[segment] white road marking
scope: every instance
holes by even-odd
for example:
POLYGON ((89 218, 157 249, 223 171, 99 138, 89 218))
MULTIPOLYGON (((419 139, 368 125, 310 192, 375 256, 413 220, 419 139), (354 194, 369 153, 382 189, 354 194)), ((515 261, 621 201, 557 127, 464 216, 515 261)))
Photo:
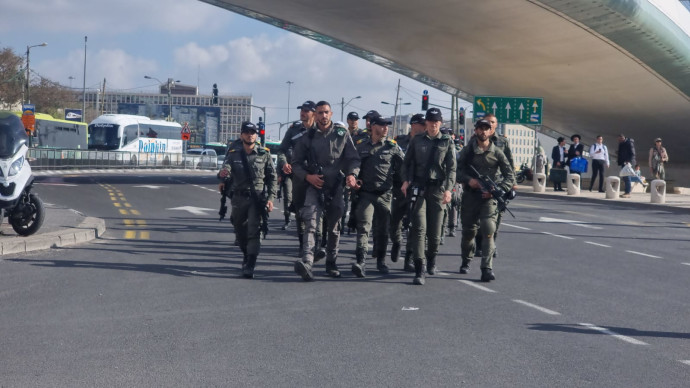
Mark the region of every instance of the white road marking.
POLYGON ((681 263, 681 264, 690 266, 690 263, 681 263))
POLYGON ((466 280, 457 280, 460 282, 465 284, 476 288, 483 291, 491 293, 496 293, 496 291, 480 285, 474 282, 466 280))
POLYGON ((649 345, 642 341, 638 340, 634 338, 619 334, 616 333, 608 329, 591 324, 587 323, 580 323, 580 325, 587 328, 592 330, 601 332, 614 337, 623 341, 636 345, 649 345))
POLYGON ((602 227, 594 226, 593 226, 588 223, 583 222, 579 221, 571 220, 560 219, 544 217, 540 217, 539 220, 540 222, 555 223, 564 223, 568 224, 585 228, 594 229, 603 229, 602 227))
POLYGON ((572 237, 560 235, 555 234, 548 232, 542 232, 543 234, 550 235, 556 237, 567 239, 573 240, 574 238, 572 237))
POLYGON ((417 307, 407 307, 403 306, 402 309, 402 311, 417 311, 420 309, 417 307))
POLYGON ((530 228, 524 227, 519 226, 506 223, 502 223, 502 225, 519 229, 524 230, 531 230, 530 228))
POLYGON ((587 241, 585 241, 585 243, 593 245, 602 247, 611 248, 611 246, 603 244, 587 241))
POLYGON ((203 207, 185 206, 181 206, 183 207, 169 208, 165 209, 168 210, 176 210, 187 211, 195 215, 206 215, 206 211, 212 211, 215 209, 201 208, 203 207))
POLYGON ((690 360, 677 360, 680 362, 686 365, 690 366, 690 360))
POLYGON ((540 306, 521 300, 517 299, 514 299, 513 301, 520 304, 530 307, 547 314, 550 315, 561 315, 560 313, 540 306))
POLYGON ((662 257, 657 256, 648 254, 635 251, 626 250, 626 252, 633 254, 639 255, 652 258, 656 258, 661 259, 662 257))
POLYGON ((151 185, 140 185, 136 186, 132 186, 135 187, 147 188, 157 190, 155 189, 165 188, 165 186, 151 185))

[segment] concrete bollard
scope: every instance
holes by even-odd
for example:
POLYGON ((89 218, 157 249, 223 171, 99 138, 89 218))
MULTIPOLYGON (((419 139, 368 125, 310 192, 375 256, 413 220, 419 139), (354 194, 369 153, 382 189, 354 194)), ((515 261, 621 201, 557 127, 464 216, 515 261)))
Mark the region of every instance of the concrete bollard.
POLYGON ((651 203, 656 203, 661 204, 665 203, 666 187, 666 182, 660 179, 656 179, 651 182, 651 203))
POLYGON ((605 194, 605 199, 615 199, 619 198, 620 192, 620 178, 617 176, 610 176, 605 179, 605 187, 606 185, 605 194))
POLYGON ((580 175, 576 174, 570 174, 570 172, 567 176, 567 195, 580 195, 580 182, 581 178, 580 175))
POLYGON ((533 186, 534 192, 540 193, 544 193, 546 190, 546 175, 543 173, 536 173, 533 177, 533 186))

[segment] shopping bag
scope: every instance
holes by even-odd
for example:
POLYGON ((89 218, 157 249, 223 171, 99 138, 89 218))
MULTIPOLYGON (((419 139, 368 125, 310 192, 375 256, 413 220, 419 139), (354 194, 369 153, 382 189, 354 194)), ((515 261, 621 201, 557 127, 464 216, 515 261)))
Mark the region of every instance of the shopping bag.
POLYGON ((621 169, 619 175, 619 176, 623 177, 632 176, 636 175, 630 163, 625 163, 621 169))
POLYGON ((549 180, 553 182, 554 183, 562 183, 566 182, 567 178, 567 173, 565 169, 557 168, 552 168, 550 171, 549 180))
POLYGON ((570 162, 570 171, 576 173, 585 173, 587 172, 588 162, 587 160, 581 157, 574 157, 570 162))

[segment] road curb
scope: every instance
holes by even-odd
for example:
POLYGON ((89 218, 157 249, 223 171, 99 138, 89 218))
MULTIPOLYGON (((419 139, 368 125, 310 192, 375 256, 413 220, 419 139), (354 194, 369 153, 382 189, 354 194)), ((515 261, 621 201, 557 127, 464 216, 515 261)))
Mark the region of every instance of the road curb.
POLYGON ((686 213, 690 213, 690 208, 679 206, 674 206, 674 204, 666 203, 660 204, 648 202, 632 201, 621 199, 617 199, 595 198, 583 196, 577 196, 551 195, 547 193, 540 193, 529 191, 521 191, 518 191, 518 196, 535 197, 566 200, 576 202, 584 202, 606 204, 613 207, 630 208, 631 207, 648 210, 662 210, 686 213))
POLYGON ((90 241, 102 236, 106 232, 105 220, 93 217, 86 217, 79 225, 72 227, 48 233, 32 235, 27 237, 17 236, 0 239, 0 255, 23 253, 73 245, 90 241))

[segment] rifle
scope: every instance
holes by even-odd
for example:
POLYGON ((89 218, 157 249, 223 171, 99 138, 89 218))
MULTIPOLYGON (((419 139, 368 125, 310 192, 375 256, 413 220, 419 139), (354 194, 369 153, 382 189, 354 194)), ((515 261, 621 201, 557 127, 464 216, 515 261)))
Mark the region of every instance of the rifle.
POLYGON ((225 179, 223 190, 221 193, 220 208, 218 213, 220 217, 218 222, 221 222, 225 217, 227 213, 228 208, 226 204, 227 198, 228 196, 232 201, 232 191, 230 191, 232 183, 232 177, 225 179))
POLYGON ((477 176, 483 191, 490 193, 497 202, 499 212, 507 211, 514 218, 515 218, 514 214, 507 208, 509 201, 508 199, 512 199, 516 196, 513 190, 509 193, 507 193, 502 189, 489 177, 485 175, 481 175, 476 169, 473 165, 470 165, 471 168, 477 176))
POLYGON ((267 207, 266 188, 265 184, 260 198, 254 189, 254 184, 256 177, 254 170, 249 168, 247 156, 245 151, 241 149, 241 158, 245 174, 250 178, 251 186, 249 191, 251 197, 260 213, 261 218, 260 231, 265 239, 268 232, 268 220, 269 216, 267 207))

